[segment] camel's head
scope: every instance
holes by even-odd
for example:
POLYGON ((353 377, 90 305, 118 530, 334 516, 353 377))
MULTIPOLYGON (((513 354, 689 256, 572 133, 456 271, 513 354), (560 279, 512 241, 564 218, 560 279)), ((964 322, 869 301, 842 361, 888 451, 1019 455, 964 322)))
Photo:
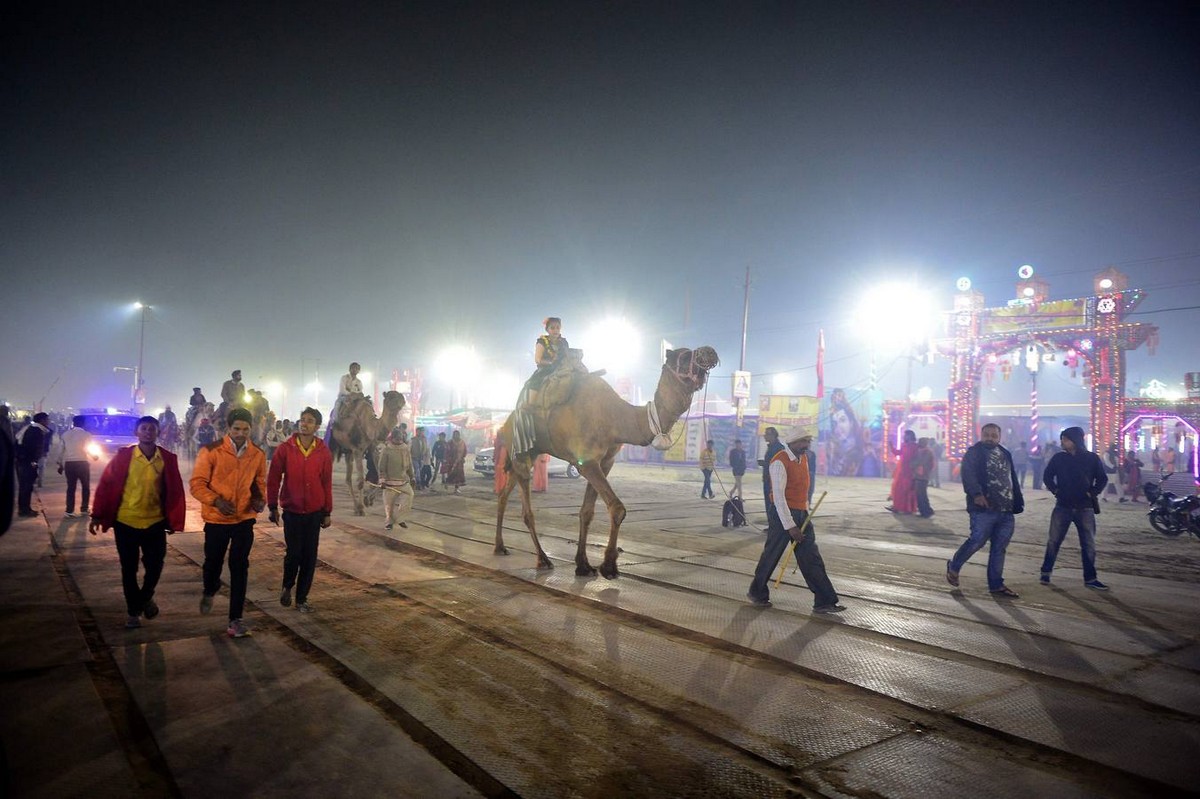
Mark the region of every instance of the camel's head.
POLYGON ((385 411, 394 411, 397 413, 405 406, 406 402, 404 397, 400 392, 388 390, 383 395, 383 407, 385 411))
POLYGON ((704 386, 709 371, 719 363, 719 358, 715 350, 708 346, 703 346, 694 350, 683 348, 667 351, 664 367, 683 383, 692 392, 697 391, 704 386))

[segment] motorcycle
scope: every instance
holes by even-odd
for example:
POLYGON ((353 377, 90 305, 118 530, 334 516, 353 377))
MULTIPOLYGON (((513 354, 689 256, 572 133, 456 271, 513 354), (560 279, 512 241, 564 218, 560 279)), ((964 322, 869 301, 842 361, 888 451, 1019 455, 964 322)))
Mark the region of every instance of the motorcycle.
POLYGON ((1180 498, 1171 492, 1162 490, 1161 485, 1172 474, 1165 474, 1158 483, 1148 482, 1143 485, 1143 492, 1151 506, 1147 514, 1151 526, 1160 533, 1173 537, 1188 532, 1200 538, 1200 497, 1194 494, 1180 498))

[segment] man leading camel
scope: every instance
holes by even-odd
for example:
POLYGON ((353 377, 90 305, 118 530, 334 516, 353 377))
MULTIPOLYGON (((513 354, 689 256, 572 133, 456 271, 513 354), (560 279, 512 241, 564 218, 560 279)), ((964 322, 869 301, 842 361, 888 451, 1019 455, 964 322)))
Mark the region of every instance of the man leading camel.
POLYGON ((783 438, 785 448, 772 457, 768 465, 770 480, 767 539, 747 596, 751 603, 760 607, 770 607, 768 583, 772 573, 789 544, 793 545, 797 562, 807 585, 814 595, 814 612, 823 614, 840 612, 845 609, 829 579, 815 540, 815 532, 809 522, 810 493, 811 483, 808 453, 812 440, 812 432, 802 427, 794 427, 783 438))

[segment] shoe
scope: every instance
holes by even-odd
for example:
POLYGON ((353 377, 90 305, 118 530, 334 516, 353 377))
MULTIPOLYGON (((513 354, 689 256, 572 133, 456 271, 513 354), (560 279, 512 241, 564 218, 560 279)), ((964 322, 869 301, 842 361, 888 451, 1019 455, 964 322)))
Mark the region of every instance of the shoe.
POLYGON ((400 522, 398 523, 399 527, 407 529, 408 525, 404 522, 400 522))
POLYGON ((393 523, 389 522, 385 524, 385 530, 389 530, 393 529, 393 523))
POLYGON ((292 589, 289 587, 284 587, 279 598, 280 604, 284 607, 289 607, 292 603, 292 589))
POLYGON ((1119 499, 1119 503, 1126 503, 1129 501, 1127 497, 1122 497, 1119 499))
POLYGON ((127 629, 135 629, 141 627, 141 623, 140 619, 136 616, 129 616, 124 626, 127 629))
POLYGON ((86 508, 82 508, 79 514, 80 516, 85 517, 89 516, 89 510, 86 508))
POLYGON ((846 610, 845 606, 834 603, 836 604, 828 605, 814 606, 813 611, 814 613, 823 614, 829 614, 836 613, 846 610))
POLYGON ((1039 579, 1040 584, 1048 586, 1051 585, 1051 572, 1041 572, 1039 579))
POLYGON ((206 594, 202 594, 199 608, 201 614, 208 614, 211 612, 213 603, 213 596, 206 594))
POLYGON ((756 599, 748 594, 747 597, 748 601, 755 607, 768 608, 772 606, 772 603, 767 599, 756 599))
POLYGON ((1000 589, 990 592, 993 596, 1009 598, 1018 598, 1019 594, 1006 586, 1005 586, 1000 589))
POLYGON ((959 572, 952 570, 952 561, 947 561, 945 577, 947 581, 951 586, 958 587, 959 585, 959 572))
POLYGON ((77 518, 78 514, 77 514, 73 512, 67 512, 64 514, 65 518, 77 518))
POLYGON ((1097 579, 1086 581, 1085 586, 1091 589, 1101 591, 1108 591, 1109 587, 1097 579))
POLYGON ((314 612, 314 608, 306 601, 299 601, 297 604, 297 610, 300 612, 305 614, 314 612))
POLYGON ((227 630, 227 635, 232 638, 238 638, 250 636, 250 630, 241 619, 235 619, 229 622, 227 630))
POLYGON ((144 604, 142 615, 148 620, 153 619, 160 613, 159 608, 153 598, 151 598, 144 604))

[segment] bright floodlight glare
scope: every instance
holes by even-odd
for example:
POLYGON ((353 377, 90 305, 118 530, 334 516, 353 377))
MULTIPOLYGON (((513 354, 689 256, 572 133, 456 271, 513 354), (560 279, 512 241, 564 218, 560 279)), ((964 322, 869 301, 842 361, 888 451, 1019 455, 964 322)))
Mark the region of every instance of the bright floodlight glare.
POLYGON ((775 394, 789 394, 795 389, 797 382, 795 374, 788 372, 775 374, 772 379, 772 387, 775 394))
POLYGON ((145 307, 143 303, 139 301, 134 302, 134 307, 139 310, 144 308, 145 307))
POLYGON ((880 352, 901 352, 925 340, 930 332, 931 321, 935 316, 931 297, 911 283, 891 283, 872 287, 864 294, 854 314, 853 320, 857 331, 873 348, 880 352))
POLYGON ((361 371, 358 373, 358 377, 364 387, 372 381, 372 373, 367 371, 361 371))
POLYGON ((522 386, 522 379, 515 374, 504 372, 492 372, 481 376, 476 389, 478 404, 488 408, 505 409, 513 409, 522 386))
POLYGON ((610 377, 627 377, 639 361, 642 343, 641 336, 636 327, 623 317, 609 317, 587 330, 580 340, 584 354, 585 361, 590 369, 606 369, 610 377))
POLYGON ((479 365, 479 357, 473 348, 462 345, 455 345, 441 352, 435 361, 435 369, 441 379, 456 387, 465 387, 476 375, 479 365))
POLYGON ((1028 297, 1033 297, 1035 293, 1034 287, 1026 286, 1022 292, 1023 296, 1028 297))
POLYGON ((1106 290, 1112 287, 1113 281, 1109 278, 1103 278, 1099 283, 1099 287, 1106 290))

